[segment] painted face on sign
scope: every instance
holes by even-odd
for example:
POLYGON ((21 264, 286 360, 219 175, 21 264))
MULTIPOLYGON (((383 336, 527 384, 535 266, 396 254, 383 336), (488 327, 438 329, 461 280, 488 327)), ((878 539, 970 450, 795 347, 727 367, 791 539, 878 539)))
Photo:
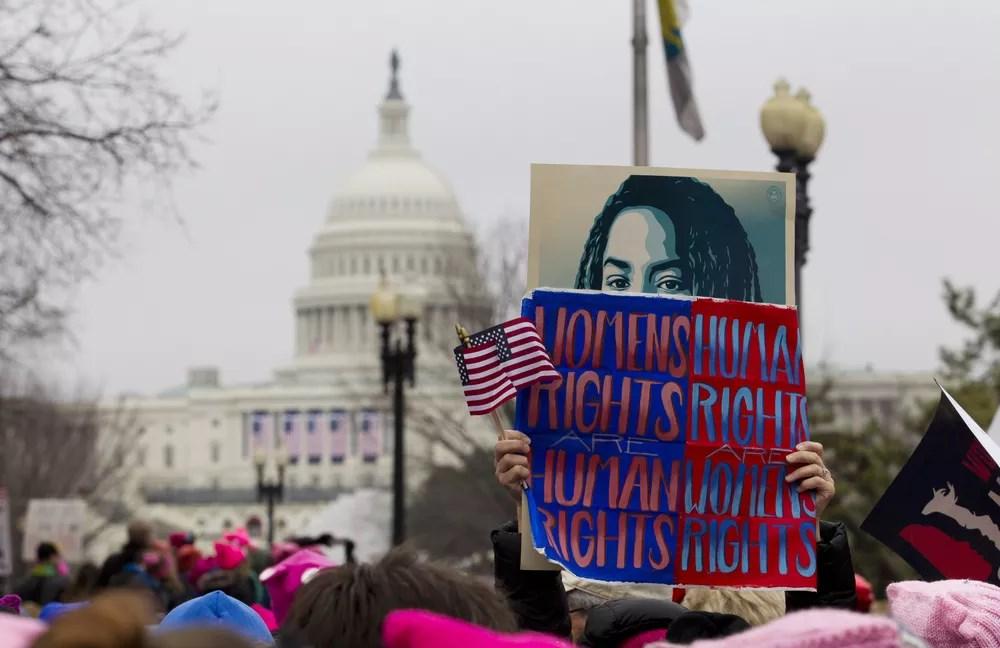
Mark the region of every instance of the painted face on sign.
POLYGON ((601 290, 607 292, 656 293, 670 295, 691 295, 691 272, 677 251, 677 238, 674 224, 664 212, 653 207, 641 206, 626 209, 618 214, 609 231, 603 260, 601 290))

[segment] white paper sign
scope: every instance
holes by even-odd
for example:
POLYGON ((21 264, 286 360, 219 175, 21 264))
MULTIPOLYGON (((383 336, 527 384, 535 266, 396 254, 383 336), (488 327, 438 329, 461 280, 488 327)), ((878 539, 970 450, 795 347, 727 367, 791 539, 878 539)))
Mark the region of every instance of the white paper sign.
POLYGON ((10 509, 8 496, 5 488, 0 488, 0 577, 7 577, 11 575, 13 567, 12 563, 13 557, 13 549, 10 530, 10 509))
POLYGON ((57 546, 63 559, 69 562, 80 562, 84 559, 83 540, 86 518, 86 505, 82 499, 34 499, 29 501, 22 550, 22 558, 26 561, 34 560, 37 545, 42 542, 52 542, 57 546))

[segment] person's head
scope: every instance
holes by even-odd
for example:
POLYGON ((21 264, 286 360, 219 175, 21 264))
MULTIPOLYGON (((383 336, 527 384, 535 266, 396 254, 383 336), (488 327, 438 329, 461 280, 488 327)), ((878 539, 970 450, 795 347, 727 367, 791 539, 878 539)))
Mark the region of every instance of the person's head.
POLYGON ((503 632, 514 631, 516 626, 515 618, 502 597, 489 586, 447 567, 419 562, 411 553, 394 549, 376 564, 351 564, 320 571, 299 589, 289 614, 282 628, 282 634, 296 638, 315 648, 332 648, 342 646, 361 648, 379 648, 381 625, 388 612, 399 609, 421 609, 443 614, 503 632))
POLYGON ((36 547, 36 559, 38 563, 46 563, 55 564, 59 562, 60 558, 60 554, 58 548, 53 543, 47 542, 41 542, 36 547))
POLYGON ((590 611, 595 608, 606 603, 608 599, 588 592, 581 589, 574 588, 567 591, 567 602, 571 624, 571 636, 575 644, 582 639, 590 611))
POLYGON ((223 627, 183 627, 163 632, 150 632, 149 628, 154 620, 148 597, 132 592, 119 591, 105 594, 96 598, 93 603, 62 615, 33 643, 33 648, 254 648, 255 644, 223 627))
POLYGON ((609 583, 580 578, 565 570, 560 574, 566 592, 568 608, 570 615, 572 637, 575 643, 582 639, 590 614, 593 609, 619 599, 639 600, 643 599, 662 600, 670 600, 672 591, 670 587, 659 585, 630 584, 626 585, 609 583))
POLYGON ((136 547, 149 548, 152 543, 152 528, 149 523, 143 520, 132 520, 127 527, 127 532, 128 544, 136 547))
POLYGON ((169 612, 160 623, 159 630, 163 632, 196 628, 213 627, 225 629, 238 633, 246 639, 262 645, 273 645, 272 635, 264 621, 251 607, 219 591, 214 591, 197 598, 186 601, 169 612))
POLYGON ((148 598, 132 592, 113 592, 95 598, 92 603, 67 612, 54 619, 48 631, 36 641, 33 648, 146 648, 145 626, 153 622, 152 608, 148 598))
POLYGON ((762 302, 756 256, 746 232, 732 208, 709 185, 690 177, 631 175, 608 200, 592 226, 579 264, 575 288, 608 291, 704 296, 762 302))
POLYGON ((255 593, 246 573, 240 570, 215 569, 201 576, 195 584, 198 591, 204 593, 221 592, 247 605, 253 604, 255 597, 255 593))
POLYGON ((190 628, 157 634, 151 645, 144 648, 256 648, 256 645, 238 634, 222 628, 207 628, 190 628))
POLYGON ((682 604, 690 610, 697 611, 731 614, 742 618, 752 626, 763 625, 784 615, 786 610, 784 592, 771 590, 733 590, 698 588, 687 589, 682 604))

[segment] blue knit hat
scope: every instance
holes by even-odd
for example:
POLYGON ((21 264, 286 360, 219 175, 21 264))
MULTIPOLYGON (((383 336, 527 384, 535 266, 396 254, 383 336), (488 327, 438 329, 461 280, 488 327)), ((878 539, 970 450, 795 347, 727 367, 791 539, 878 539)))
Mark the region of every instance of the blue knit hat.
POLYGON ((167 614, 158 627, 162 630, 173 630, 197 627, 216 626, 233 631, 250 640, 268 645, 273 645, 273 637, 261 617, 248 606, 238 600, 219 591, 215 591, 185 602, 167 614))

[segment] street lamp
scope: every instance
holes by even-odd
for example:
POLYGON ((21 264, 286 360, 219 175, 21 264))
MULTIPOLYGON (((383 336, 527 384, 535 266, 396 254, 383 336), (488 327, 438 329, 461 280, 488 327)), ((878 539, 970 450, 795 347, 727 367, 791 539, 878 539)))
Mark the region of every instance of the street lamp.
POLYGON ((267 538, 268 546, 273 546, 275 525, 274 518, 275 503, 284 500, 284 485, 285 469, 287 462, 287 457, 283 447, 275 457, 275 464, 277 471, 277 480, 273 481, 269 478, 265 478, 265 470, 267 462, 267 456, 263 450, 258 450, 255 454, 254 459, 257 475, 257 502, 267 501, 267 515, 268 523, 267 538))
POLYGON ((401 295, 390 289, 383 270, 379 285, 369 301, 372 315, 381 328, 381 358, 384 391, 388 394, 389 384, 393 383, 393 421, 394 425, 393 462, 393 478, 392 545, 397 546, 405 542, 405 476, 404 453, 404 420, 405 404, 404 381, 408 381, 411 387, 415 384, 415 329, 421 306, 419 300, 413 295, 401 295), (399 320, 405 322, 405 346, 400 338, 391 334, 399 320))
POLYGON ((774 84, 774 95, 761 107, 760 120, 762 131, 772 151, 778 158, 776 169, 782 172, 794 172, 796 177, 795 234, 795 302, 799 310, 800 329, 802 326, 802 281, 801 274, 809 248, 809 226, 812 210, 808 195, 809 167, 822 144, 825 132, 825 123, 823 117, 811 103, 809 92, 802 88, 795 96, 791 96, 789 83, 782 79, 774 84))

